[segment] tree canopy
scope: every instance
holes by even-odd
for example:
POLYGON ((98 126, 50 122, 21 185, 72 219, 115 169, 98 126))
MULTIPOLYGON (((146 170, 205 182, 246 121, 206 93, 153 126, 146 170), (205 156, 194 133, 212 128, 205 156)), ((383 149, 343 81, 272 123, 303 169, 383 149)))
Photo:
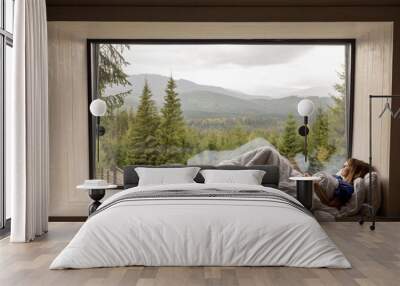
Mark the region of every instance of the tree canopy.
POLYGON ((296 155, 302 151, 302 142, 301 138, 298 133, 298 124, 293 115, 294 114, 289 114, 285 123, 284 129, 278 144, 278 148, 279 152, 290 160, 293 161, 296 155))
POLYGON ((123 68, 130 64, 125 59, 123 55, 124 50, 129 49, 129 45, 100 44, 96 46, 98 54, 98 65, 97 78, 98 82, 97 87, 98 97, 106 101, 107 105, 107 113, 112 114, 114 110, 123 106, 125 97, 131 93, 131 89, 120 93, 105 95, 106 88, 113 85, 130 86, 132 84, 128 81, 128 77, 123 68))
POLYGON ((146 80, 140 99, 140 102, 136 114, 135 123, 130 125, 125 137, 125 160, 126 164, 148 164, 153 165, 157 164, 160 156, 159 147, 159 143, 157 137, 157 132, 160 123, 160 119, 154 102, 152 99, 152 94, 147 82, 146 80))
POLYGON ((183 149, 185 144, 185 139, 186 135, 185 133, 186 125, 183 118, 181 107, 180 100, 176 91, 176 84, 173 78, 171 76, 167 84, 166 91, 165 89, 166 94, 164 98, 164 105, 161 110, 160 128, 158 130, 158 138, 161 152, 159 160, 160 164, 169 163, 184 163, 185 154, 183 149))

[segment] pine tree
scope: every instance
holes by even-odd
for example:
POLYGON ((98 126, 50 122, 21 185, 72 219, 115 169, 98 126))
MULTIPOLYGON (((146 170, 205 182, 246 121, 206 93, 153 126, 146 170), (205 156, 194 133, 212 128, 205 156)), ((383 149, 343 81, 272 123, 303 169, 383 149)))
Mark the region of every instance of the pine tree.
POLYGON ((298 153, 302 151, 302 145, 300 136, 298 134, 298 124, 292 114, 289 114, 285 123, 284 131, 279 141, 278 145, 278 149, 280 153, 292 161, 298 153))
POLYGON ((127 111, 120 111, 120 112, 109 115, 105 117, 107 119, 102 121, 102 126, 104 126, 106 131, 107 131, 100 141, 101 145, 101 154, 102 161, 104 165, 110 168, 121 165, 119 164, 120 158, 120 150, 121 140, 127 131, 129 112, 127 111))
POLYGON ((124 110, 115 114, 113 122, 113 126, 107 127, 106 126, 106 130, 110 130, 109 134, 113 137, 117 144, 114 146, 108 147, 114 149, 115 156, 116 166, 126 166, 126 157, 128 149, 126 147, 126 143, 127 133, 132 127, 136 122, 135 117, 135 112, 131 109, 127 110, 124 110))
POLYGON ((310 149, 310 167, 309 172, 315 172, 321 170, 326 162, 330 159, 331 155, 335 152, 335 147, 329 142, 330 140, 329 114, 322 109, 323 108, 318 108, 314 119, 311 126, 309 151, 310 149))
POLYGON ((180 100, 176 91, 176 84, 173 78, 171 76, 165 89, 166 94, 164 98, 164 105, 161 111, 161 119, 158 137, 161 152, 159 160, 160 164, 169 163, 184 163, 185 155, 183 149, 185 145, 185 133, 186 128, 181 108, 180 100))
POLYGON ((125 148, 126 152, 126 164, 147 164, 154 165, 157 163, 159 154, 159 148, 156 134, 159 124, 159 118, 155 104, 152 99, 152 94, 147 82, 146 81, 143 89, 135 119, 135 123, 130 126, 127 132, 125 148))
POLYGON ((267 140, 273 147, 278 148, 279 144, 279 135, 275 132, 271 131, 273 132, 271 132, 266 136, 265 136, 267 140))
POLYGON ((126 95, 127 96, 131 93, 131 89, 118 93, 105 95, 106 87, 118 85, 126 87, 131 85, 128 79, 128 76, 123 69, 130 64, 125 59, 123 55, 125 48, 129 50, 130 46, 122 44, 115 45, 113 44, 100 44, 96 46, 98 57, 98 83, 97 87, 98 95, 101 99, 105 100, 107 104, 107 114, 112 114, 114 110, 123 106, 126 95))
POLYGON ((330 123, 331 133, 334 144, 336 148, 336 152, 338 155, 347 156, 346 141, 346 118, 345 105, 346 91, 346 74, 344 66, 343 70, 337 73, 339 80, 339 82, 334 85, 334 88, 339 95, 330 97, 335 101, 333 105, 330 109, 330 123))
MULTIPOLYGON (((329 142, 329 127, 328 114, 324 113, 323 109, 319 107, 316 112, 316 115, 313 121, 311 126, 310 141, 310 150, 314 150, 318 153, 322 150, 326 150, 331 149, 331 147, 328 142, 329 142)), ((324 161, 328 159, 328 155, 323 157, 318 156, 321 161, 324 161)), ((323 152, 326 153, 328 152, 323 152)))

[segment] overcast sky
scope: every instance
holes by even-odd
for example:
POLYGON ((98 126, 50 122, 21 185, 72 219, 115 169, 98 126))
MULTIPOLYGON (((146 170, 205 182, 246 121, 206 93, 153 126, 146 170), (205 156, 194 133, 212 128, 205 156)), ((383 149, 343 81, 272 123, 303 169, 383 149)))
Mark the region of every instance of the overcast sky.
POLYGON ((200 84, 213 85, 236 90, 255 95, 265 95, 272 88, 296 88, 329 87, 337 82, 337 73, 345 62, 345 46, 315 45, 131 45, 130 50, 125 50, 124 55, 130 64, 125 71, 129 74, 135 74, 150 73, 168 76, 172 74, 175 79, 187 79, 200 84))

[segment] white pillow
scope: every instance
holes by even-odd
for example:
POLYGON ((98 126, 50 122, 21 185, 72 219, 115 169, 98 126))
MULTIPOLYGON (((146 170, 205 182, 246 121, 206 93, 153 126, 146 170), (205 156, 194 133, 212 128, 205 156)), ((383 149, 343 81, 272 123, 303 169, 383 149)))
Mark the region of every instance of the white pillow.
POLYGON ((221 170, 208 169, 200 171, 205 180, 205 184, 216 183, 227 183, 240 184, 257 185, 261 185, 264 176, 266 172, 261 170, 221 170))
POLYGON ((173 184, 177 184, 194 183, 194 179, 198 173, 200 169, 199 167, 160 168, 154 168, 138 167, 134 169, 138 175, 139 179, 138 186, 157 185, 173 184))

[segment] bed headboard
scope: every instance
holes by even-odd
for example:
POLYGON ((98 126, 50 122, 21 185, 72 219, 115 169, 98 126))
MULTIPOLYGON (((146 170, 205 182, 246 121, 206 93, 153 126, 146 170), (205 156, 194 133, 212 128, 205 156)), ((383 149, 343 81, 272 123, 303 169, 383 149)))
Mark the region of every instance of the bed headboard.
MULTIPOLYGON (((232 170, 262 170, 266 172, 262 180, 262 185, 268 187, 278 188, 279 182, 279 168, 274 165, 266 165, 242 166, 233 166, 229 165, 223 166, 192 165, 191 166, 201 167, 199 168, 204 169, 209 169, 232 170)), ((177 168, 188 167, 181 165, 169 165, 159 166, 137 165, 131 165, 124 168, 124 189, 135 187, 138 185, 139 179, 138 175, 135 170, 136 167, 150 167, 177 168)), ((198 183, 204 183, 204 178, 199 172, 194 180, 198 183)))

